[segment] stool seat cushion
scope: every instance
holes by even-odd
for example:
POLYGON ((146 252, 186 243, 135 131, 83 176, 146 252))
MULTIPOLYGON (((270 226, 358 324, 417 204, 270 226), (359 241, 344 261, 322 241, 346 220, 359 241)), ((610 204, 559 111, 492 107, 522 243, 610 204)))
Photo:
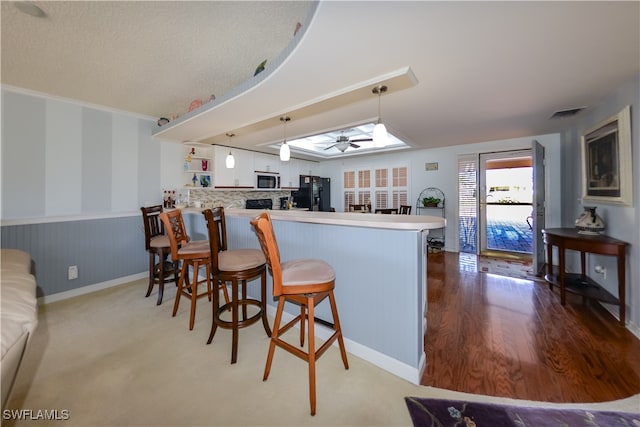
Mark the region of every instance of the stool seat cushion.
POLYGON ((170 246, 170 242, 168 236, 164 235, 159 235, 161 236, 156 236, 151 238, 150 241, 150 247, 157 248, 171 247, 170 246))
POLYGON ((178 255, 192 255, 200 253, 204 254, 205 256, 209 256, 210 252, 210 247, 208 241, 191 241, 184 245, 178 249, 178 255))
POLYGON ((236 249, 232 250, 221 251, 218 255, 218 267, 220 271, 238 271, 251 269, 257 267, 266 263, 266 260, 262 251, 257 249, 236 249))
POLYGON ((311 285, 329 282, 335 279, 335 271, 330 265, 322 260, 316 259, 298 259, 285 262, 281 264, 282 272, 282 281, 284 286, 311 285))

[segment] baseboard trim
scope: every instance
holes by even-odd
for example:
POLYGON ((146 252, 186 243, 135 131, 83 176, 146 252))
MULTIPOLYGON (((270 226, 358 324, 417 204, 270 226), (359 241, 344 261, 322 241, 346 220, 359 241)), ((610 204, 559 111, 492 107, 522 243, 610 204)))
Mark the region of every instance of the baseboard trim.
MULTIPOLYGON (((344 337, 346 351, 388 372, 416 385, 420 385, 422 374, 426 365, 426 356, 423 352, 418 369, 400 361, 361 344, 344 337)), ((321 339, 326 340, 332 335, 333 330, 316 322, 316 336, 321 339)), ((282 316, 282 324, 286 323, 292 320, 295 316, 290 314, 285 311, 282 316)), ((275 317, 276 307, 268 305, 267 312, 270 316, 275 317)), ((337 340, 332 346, 338 346, 337 340)), ((299 328, 296 324, 295 328, 299 328)))
POLYGON ((38 298, 38 304, 47 304, 63 300, 109 288, 117 286, 148 277, 148 271, 136 274, 126 276, 111 280, 66 291, 45 296, 38 298))

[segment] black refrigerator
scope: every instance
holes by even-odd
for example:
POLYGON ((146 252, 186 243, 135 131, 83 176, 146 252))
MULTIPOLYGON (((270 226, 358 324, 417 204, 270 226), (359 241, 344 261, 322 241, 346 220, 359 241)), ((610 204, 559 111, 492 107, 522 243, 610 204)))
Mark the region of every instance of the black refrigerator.
POLYGON ((299 208, 307 208, 312 211, 330 211, 331 195, 330 189, 331 187, 331 182, 330 178, 323 178, 318 176, 304 175, 300 175, 299 190, 293 193, 294 200, 299 208))

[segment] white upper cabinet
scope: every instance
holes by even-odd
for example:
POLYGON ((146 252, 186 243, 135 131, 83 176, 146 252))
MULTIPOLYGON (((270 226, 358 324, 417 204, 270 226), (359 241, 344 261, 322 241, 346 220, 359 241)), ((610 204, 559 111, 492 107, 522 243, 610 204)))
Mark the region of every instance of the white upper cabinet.
POLYGON ((254 153, 254 171, 269 172, 276 173, 280 172, 280 162, 279 156, 261 153, 254 153))
POLYGON ((255 153, 245 150, 235 149, 231 149, 227 147, 217 146, 213 146, 214 154, 214 188, 218 189, 231 188, 243 188, 245 189, 254 187, 253 154, 255 153), (226 158, 230 151, 236 161, 234 168, 226 168, 226 158))

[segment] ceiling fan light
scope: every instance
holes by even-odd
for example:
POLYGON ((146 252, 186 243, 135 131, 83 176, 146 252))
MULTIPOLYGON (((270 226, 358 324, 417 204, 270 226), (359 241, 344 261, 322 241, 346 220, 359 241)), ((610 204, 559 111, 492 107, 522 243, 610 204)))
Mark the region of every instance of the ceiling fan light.
POLYGON ((382 147, 386 146, 388 137, 386 126, 382 123, 377 123, 374 128, 373 133, 373 143, 375 147, 382 147))
POLYGON ((279 153, 281 162, 282 161, 289 161, 290 159, 290 149, 285 140, 282 145, 280 147, 280 151, 279 153))
POLYGON ((226 168, 231 169, 235 167, 235 159, 231 152, 231 150, 228 155, 226 157, 225 162, 226 168))

